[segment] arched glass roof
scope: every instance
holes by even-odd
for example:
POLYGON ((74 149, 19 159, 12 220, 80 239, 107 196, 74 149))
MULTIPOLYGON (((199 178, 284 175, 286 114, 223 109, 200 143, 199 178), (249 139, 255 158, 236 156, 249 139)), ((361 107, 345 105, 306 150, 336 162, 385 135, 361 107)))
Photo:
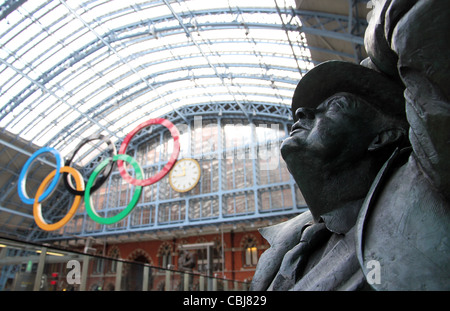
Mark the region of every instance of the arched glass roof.
POLYGON ((110 1, 100 0, 70 1, 21 0, 2 5, 0 28, 0 129, 40 146, 56 147, 64 157, 84 138, 96 133, 104 133, 116 142, 143 121, 174 111, 182 118, 180 107, 193 104, 230 102, 239 104, 246 114, 245 104, 266 103, 276 105, 289 105, 296 85, 301 76, 313 66, 310 55, 293 0, 226 0, 204 1, 158 0, 110 1))

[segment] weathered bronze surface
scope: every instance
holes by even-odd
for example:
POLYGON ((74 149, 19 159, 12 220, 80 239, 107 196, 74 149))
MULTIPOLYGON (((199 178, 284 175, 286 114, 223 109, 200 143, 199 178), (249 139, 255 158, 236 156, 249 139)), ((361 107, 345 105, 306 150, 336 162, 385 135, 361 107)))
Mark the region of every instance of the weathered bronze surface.
POLYGON ((441 0, 381 0, 376 3, 365 37, 365 46, 369 57, 359 65, 335 61, 323 63, 310 70, 299 83, 293 98, 292 107, 295 123, 288 138, 282 144, 281 153, 289 169, 305 198, 309 211, 278 225, 262 229, 261 234, 267 239, 271 246, 260 258, 252 284, 253 290, 450 290, 450 41, 447 37, 450 26, 450 2, 441 0))

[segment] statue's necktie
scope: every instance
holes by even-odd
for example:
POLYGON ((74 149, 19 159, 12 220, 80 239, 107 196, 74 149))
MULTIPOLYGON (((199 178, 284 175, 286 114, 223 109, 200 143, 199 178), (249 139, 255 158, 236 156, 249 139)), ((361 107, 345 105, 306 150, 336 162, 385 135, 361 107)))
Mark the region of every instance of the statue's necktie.
POLYGON ((287 290, 292 289, 296 282, 301 276, 308 261, 308 257, 313 249, 321 245, 330 237, 331 232, 326 228, 324 222, 310 225, 304 229, 299 243, 285 255, 281 264, 279 271, 272 284, 274 290, 287 290))

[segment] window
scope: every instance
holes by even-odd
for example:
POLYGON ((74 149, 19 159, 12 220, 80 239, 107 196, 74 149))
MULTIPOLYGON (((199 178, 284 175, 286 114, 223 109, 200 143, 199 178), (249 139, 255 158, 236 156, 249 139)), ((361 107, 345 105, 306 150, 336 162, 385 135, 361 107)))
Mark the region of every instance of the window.
POLYGON ((172 264, 172 247, 167 243, 165 243, 160 246, 160 247, 157 255, 159 263, 159 266, 163 268, 168 268, 168 266, 172 264))
POLYGON ((94 263, 94 273, 97 274, 101 274, 103 273, 104 263, 104 259, 102 258, 95 258, 94 263))
MULTIPOLYGON (((109 269, 108 269, 110 273, 116 273, 117 269, 117 261, 115 260, 109 260, 109 269)), ((115 247, 110 251, 108 258, 109 257, 113 259, 118 259, 119 257, 119 249, 115 247)))
POLYGON ((134 227, 150 225, 154 220, 155 209, 154 206, 150 205, 145 205, 147 206, 139 206, 134 208, 131 214, 131 226, 134 227))
POLYGON ((284 186, 280 187, 274 187, 262 189, 259 190, 258 193, 260 201, 260 211, 271 211, 287 209, 292 209, 293 205, 293 200, 291 188, 288 186, 284 186))
POLYGON ((158 216, 158 221, 161 223, 167 223, 182 222, 185 218, 186 209, 186 205, 185 201, 175 201, 177 202, 172 202, 161 204, 159 205, 158 216))
POLYGON ((222 242, 217 239, 216 238, 215 244, 212 250, 213 252, 213 270, 214 272, 223 271, 223 258, 223 252, 222 254, 223 249, 222 242))
POLYGON ((202 248, 197 250, 197 268, 199 272, 204 272, 204 273, 208 272, 207 255, 207 250, 204 248, 202 248))
POLYGON ((257 247, 256 240, 254 237, 250 236, 245 236, 247 237, 244 237, 242 245, 243 245, 243 265, 246 266, 255 266, 257 265, 258 257, 258 251, 257 247))
POLYGON ((242 193, 235 193, 224 196, 223 203, 223 216, 230 216, 254 213, 255 209, 255 202, 254 195, 253 191, 249 191, 242 193))
POLYGON ((203 198, 190 200, 189 219, 203 219, 217 217, 219 216, 219 202, 218 197, 213 197, 209 198, 203 198))
POLYGON ((247 247, 245 251, 245 265, 248 266, 255 266, 257 263, 257 248, 254 246, 250 246, 252 247, 247 247))

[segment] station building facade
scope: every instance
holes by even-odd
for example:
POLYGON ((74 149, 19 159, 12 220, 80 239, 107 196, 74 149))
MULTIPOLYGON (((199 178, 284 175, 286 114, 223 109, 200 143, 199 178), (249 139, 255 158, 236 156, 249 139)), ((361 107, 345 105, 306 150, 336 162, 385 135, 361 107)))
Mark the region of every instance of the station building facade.
MULTIPOLYGON (((111 224, 102 224, 93 220, 82 203, 71 220, 58 230, 44 230, 36 225, 30 230, 29 239, 34 242, 49 243, 60 248, 76 250, 100 256, 98 260, 90 261, 90 268, 88 289, 114 289, 114 281, 108 282, 108 275, 115 275, 114 264, 109 264, 102 257, 142 263, 155 267, 182 270, 185 250, 194 258, 189 270, 195 273, 215 276, 226 279, 250 283, 260 256, 269 246, 259 233, 258 228, 279 223, 306 210, 305 202, 292 177, 289 173, 279 151, 280 145, 289 132, 292 122, 287 106, 263 104, 247 107, 251 114, 244 114, 240 106, 229 104, 208 104, 183 107, 182 115, 186 118, 182 119, 172 112, 161 118, 169 121, 178 129, 180 149, 176 162, 186 159, 194 160, 199 165, 201 172, 195 185, 189 191, 180 191, 173 187, 170 173, 151 185, 144 187, 136 205, 127 216, 111 224)), ((129 143, 126 153, 135 159, 142 168, 145 178, 149 178, 162 170, 173 152, 174 140, 170 131, 164 126, 156 124, 144 128, 135 134, 129 143)), ((123 180, 116 166, 101 187, 90 195, 91 208, 101 218, 109 218, 121 213, 130 203, 136 187, 123 180)), ((87 179, 101 162, 111 156, 111 149, 105 143, 95 148, 87 144, 78 150, 71 164, 87 179)), ((56 223, 68 213, 68 208, 72 203, 74 197, 61 181, 52 197, 42 204, 42 215, 47 223, 56 223)), ((152 289, 164 289, 165 278, 161 275, 160 279, 152 279, 152 289)), ((40 181, 30 178, 28 182, 29 193, 35 193, 40 181)), ((44 169, 41 164, 29 168, 29 177, 44 169)), ((118 140, 116 150, 121 146, 118 140)))

